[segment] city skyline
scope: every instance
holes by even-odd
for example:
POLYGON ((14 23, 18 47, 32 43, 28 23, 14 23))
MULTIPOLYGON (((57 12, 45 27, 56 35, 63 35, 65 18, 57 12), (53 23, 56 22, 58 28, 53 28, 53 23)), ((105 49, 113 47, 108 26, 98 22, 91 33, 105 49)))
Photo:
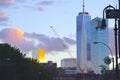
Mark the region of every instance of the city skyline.
MULTIPOLYGON (((42 47, 40 48, 45 48, 46 57, 46 61, 51 60, 52 60, 59 63, 60 65, 60 60, 63 58, 76 57, 76 39, 75 41, 76 35, 76 17, 78 13, 82 11, 82 7, 83 3, 82 2, 83 0, 72 1, 68 0, 36 0, 38 1, 30 0, 0 0, 0 24, 1 28, 0 33, 0 41, 3 42, 7 42, 20 48, 20 50, 21 50, 27 53, 34 49, 35 48, 37 48, 42 47), (60 36, 60 37, 67 47, 65 49, 59 42, 58 36, 56 36, 52 30, 51 31, 50 26, 53 26, 56 31, 60 36), (71 52, 69 55, 67 50, 68 50, 71 52), (57 47, 54 45, 58 45, 57 47), (48 46, 49 48, 49 49, 47 48, 48 46), (71 55, 72 52, 72 57, 71 55)), ((95 1, 97 0, 89 1, 87 1, 85 0, 85 11, 89 12, 92 18, 94 18, 97 16, 102 17, 102 12, 104 8, 105 7, 110 4, 114 6, 118 5, 117 0, 95 1), (92 5, 94 4, 92 3, 96 3, 96 5, 92 5), (101 5, 97 5, 98 4, 103 4, 101 5)), ((115 24, 111 24, 110 26, 114 25, 115 24)))

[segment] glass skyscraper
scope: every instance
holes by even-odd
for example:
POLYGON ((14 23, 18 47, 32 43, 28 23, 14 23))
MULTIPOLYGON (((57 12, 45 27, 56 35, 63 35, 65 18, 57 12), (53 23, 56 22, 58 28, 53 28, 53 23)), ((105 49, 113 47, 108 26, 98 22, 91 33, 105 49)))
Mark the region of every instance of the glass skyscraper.
POLYGON ((91 28, 90 26, 91 34, 91 58, 92 56, 91 61, 91 65, 92 63, 91 67, 93 71, 94 69, 94 72, 99 73, 101 73, 101 67, 99 66, 105 66, 103 65, 107 66, 104 62, 104 58, 108 56, 110 52, 109 50, 105 45, 101 44, 102 42, 103 43, 109 46, 108 42, 109 44, 108 35, 108 23, 107 19, 106 22, 107 26, 105 30, 101 30, 96 28, 100 27, 102 19, 98 17, 97 17, 93 19, 92 19, 90 23, 91 28), (95 42, 101 42, 101 43, 95 44, 92 43, 95 42))
POLYGON ((101 21, 101 18, 98 18, 98 17, 94 19, 91 20, 91 16, 86 12, 82 12, 78 14, 77 19, 77 28, 76 32, 77 30, 76 34, 77 46, 77 62, 78 68, 84 72, 89 72, 87 71, 92 70, 96 73, 100 73, 100 67, 98 66, 103 65, 105 65, 103 61, 104 57, 106 57, 108 54, 108 50, 104 45, 100 44, 93 44, 93 42, 102 42, 106 44, 108 44, 108 28, 107 28, 104 30, 97 30, 97 26, 98 28, 101 24, 100 25, 101 21))
POLYGON ((77 37, 76 35, 77 43, 77 62, 78 66, 80 69, 81 70, 85 72, 87 72, 87 69, 89 69, 91 64, 90 63, 91 58, 90 51, 90 38, 89 33, 90 35, 89 31, 90 33, 89 29, 90 25, 91 17, 89 14, 90 13, 84 12, 82 12, 78 14, 77 19, 77 33, 76 31, 77 37))

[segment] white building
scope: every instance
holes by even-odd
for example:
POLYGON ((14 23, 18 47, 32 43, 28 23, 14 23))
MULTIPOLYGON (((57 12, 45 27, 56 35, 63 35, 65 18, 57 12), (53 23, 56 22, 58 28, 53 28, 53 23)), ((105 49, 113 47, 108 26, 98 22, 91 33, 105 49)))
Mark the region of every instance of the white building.
POLYGON ((66 74, 76 74, 77 72, 77 63, 76 58, 66 58, 61 60, 61 65, 62 69, 64 69, 66 74))
POLYGON ((77 65, 76 58, 64 58, 66 59, 62 59, 61 62, 61 67, 65 68, 69 67, 74 68, 72 67, 77 67, 77 65))

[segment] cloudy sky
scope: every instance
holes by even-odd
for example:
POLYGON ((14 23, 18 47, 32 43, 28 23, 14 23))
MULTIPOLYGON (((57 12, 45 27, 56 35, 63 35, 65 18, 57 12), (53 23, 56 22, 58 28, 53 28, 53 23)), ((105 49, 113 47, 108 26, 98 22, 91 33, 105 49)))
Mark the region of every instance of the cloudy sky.
MULTIPOLYGON (((36 48, 43 49, 45 50, 46 56, 46 61, 48 60, 52 60, 59 63, 60 65, 60 59, 70 57, 76 57, 76 38, 75 40, 76 34, 76 17, 78 14, 78 13, 82 11, 82 0, 0 0, 0 41, 2 42, 6 42, 16 46, 22 51, 28 54, 29 54, 29 52, 36 48), (50 28, 51 25, 54 29, 54 30, 50 28), (56 32, 53 31, 55 30, 56 32)), ((85 0, 85 11, 88 11, 90 14, 92 19, 93 18, 98 17, 102 17, 102 12, 104 8, 105 7, 110 4, 114 6, 115 6, 119 3, 118 2, 117 0, 92 0, 85 0)))

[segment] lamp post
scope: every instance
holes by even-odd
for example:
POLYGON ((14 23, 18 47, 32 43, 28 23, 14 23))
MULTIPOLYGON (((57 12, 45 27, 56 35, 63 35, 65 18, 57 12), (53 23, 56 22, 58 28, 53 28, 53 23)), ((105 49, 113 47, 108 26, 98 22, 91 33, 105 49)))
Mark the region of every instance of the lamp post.
POLYGON ((113 66, 112 64, 113 70, 113 75, 112 73, 113 79, 114 80, 114 59, 112 51, 108 45, 102 42, 92 42, 95 44, 100 44, 98 43, 102 44, 108 48, 110 52, 112 58, 113 66))
MULTIPOLYGON (((116 59, 116 80, 119 80, 119 67, 118 67, 118 40, 120 37, 118 38, 117 34, 119 29, 117 28, 117 19, 119 19, 120 18, 120 10, 119 9, 117 9, 116 8, 110 5, 104 8, 104 10, 103 10, 103 19, 102 19, 102 25, 101 26, 100 29, 103 29, 104 30, 106 28, 105 15, 104 13, 106 13, 106 17, 107 19, 115 19, 115 26, 114 26, 115 28, 114 28, 114 34, 115 34, 115 56, 116 58, 115 59, 116 59)), ((120 24, 119 24, 120 25, 120 24)), ((120 27, 120 26, 119 27, 120 27)), ((119 32, 120 32, 120 31, 119 32)))
POLYGON ((114 69, 114 59, 112 51, 108 45, 102 42, 93 42, 94 44, 98 44, 99 43, 104 45, 109 49, 111 57, 112 57, 113 67, 113 71, 114 69))
POLYGON ((118 28, 119 32, 118 30, 118 37, 119 35, 118 39, 119 43, 118 41, 119 45, 118 43, 119 47, 119 59, 120 57, 120 0, 118 0, 119 10, 118 8, 119 12, 119 16, 118 19, 119 17, 118 24, 118 28))

